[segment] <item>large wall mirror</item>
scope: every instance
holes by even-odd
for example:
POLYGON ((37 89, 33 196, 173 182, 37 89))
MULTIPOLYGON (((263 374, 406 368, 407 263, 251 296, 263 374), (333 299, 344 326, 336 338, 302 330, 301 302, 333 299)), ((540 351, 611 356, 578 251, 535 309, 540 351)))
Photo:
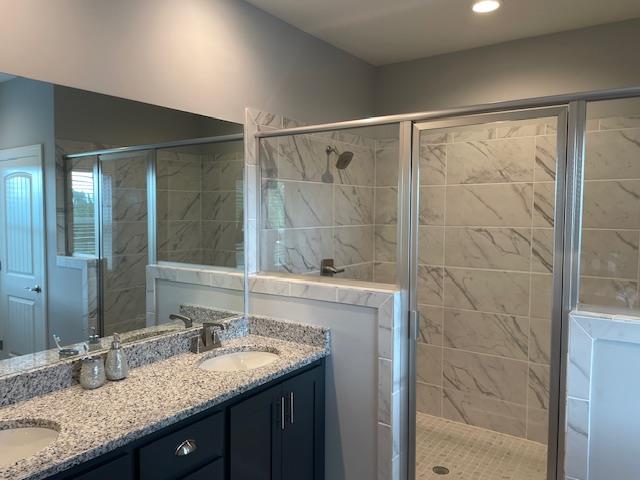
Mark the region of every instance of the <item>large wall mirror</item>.
MULTIPOLYGON (((7 364, 33 366, 58 358, 54 337, 63 346, 80 344, 94 334, 102 337, 165 325, 180 327, 180 322, 170 321, 166 312, 179 308, 181 289, 163 287, 161 306, 149 305, 149 265, 160 264, 166 267, 208 269, 241 275, 243 268, 243 125, 186 112, 0 73, 0 375, 15 371, 7 364)), ((214 291, 201 290, 199 295, 189 292, 191 302, 205 297, 209 306, 218 306, 223 310, 243 312, 243 291, 216 296, 214 291)))

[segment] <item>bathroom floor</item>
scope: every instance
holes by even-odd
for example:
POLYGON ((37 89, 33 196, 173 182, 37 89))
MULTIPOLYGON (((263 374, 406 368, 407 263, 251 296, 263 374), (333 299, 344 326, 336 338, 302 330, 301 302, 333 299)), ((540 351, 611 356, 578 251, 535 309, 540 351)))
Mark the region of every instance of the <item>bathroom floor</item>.
POLYGON ((452 479, 475 480, 544 480, 546 476, 546 446, 539 443, 451 421, 425 414, 417 413, 416 426, 416 480, 439 480, 452 479), (445 467, 449 470, 449 474, 437 474, 432 469, 437 466, 445 467))

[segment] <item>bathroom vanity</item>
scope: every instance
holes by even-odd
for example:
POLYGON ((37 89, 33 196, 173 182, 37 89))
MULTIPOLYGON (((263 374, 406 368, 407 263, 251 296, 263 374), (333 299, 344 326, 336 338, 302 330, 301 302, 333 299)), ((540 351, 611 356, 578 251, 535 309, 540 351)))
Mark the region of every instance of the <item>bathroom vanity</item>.
MULTIPOLYGON (((210 479, 248 480, 267 479, 318 480, 324 478, 324 359, 329 353, 329 333, 326 329, 260 317, 218 320, 227 327, 220 335, 221 346, 202 353, 192 353, 188 348, 203 330, 196 327, 183 334, 171 334, 144 340, 129 348, 137 348, 138 362, 148 353, 173 349, 178 351, 164 359, 133 368, 128 378, 93 390, 84 390, 77 384, 0 408, 0 430, 22 427, 38 427, 57 431, 57 437, 45 447, 9 465, 0 466, 0 478, 23 479, 90 480, 119 479, 210 479)), ((52 369, 45 378, 56 377, 52 369)))
POLYGON ((48 478, 88 480, 117 479, 160 480, 164 479, 213 480, 223 479, 244 480, 271 479, 314 480, 323 478, 324 422, 324 362, 319 361, 223 403, 99 457, 48 478))

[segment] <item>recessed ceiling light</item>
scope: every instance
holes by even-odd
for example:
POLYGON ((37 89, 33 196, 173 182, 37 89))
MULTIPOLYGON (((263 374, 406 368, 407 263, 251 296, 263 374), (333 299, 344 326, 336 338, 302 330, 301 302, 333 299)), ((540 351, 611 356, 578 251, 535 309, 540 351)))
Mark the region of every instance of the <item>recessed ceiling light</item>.
POLYGON ((472 8, 475 13, 479 13, 481 14, 485 13, 489 13, 497 10, 501 6, 501 2, 498 0, 476 0, 473 5, 472 8))

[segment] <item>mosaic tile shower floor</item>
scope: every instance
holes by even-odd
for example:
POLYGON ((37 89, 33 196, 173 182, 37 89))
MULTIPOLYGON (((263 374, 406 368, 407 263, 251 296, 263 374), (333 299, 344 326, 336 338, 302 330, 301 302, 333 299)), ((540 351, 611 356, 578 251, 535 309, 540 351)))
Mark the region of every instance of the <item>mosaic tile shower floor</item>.
POLYGON ((416 426, 416 480, 544 480, 546 476, 546 446, 539 443, 471 426, 420 413, 417 413, 416 426), (445 475, 433 473, 433 466, 443 466, 449 469, 449 473, 445 475))

